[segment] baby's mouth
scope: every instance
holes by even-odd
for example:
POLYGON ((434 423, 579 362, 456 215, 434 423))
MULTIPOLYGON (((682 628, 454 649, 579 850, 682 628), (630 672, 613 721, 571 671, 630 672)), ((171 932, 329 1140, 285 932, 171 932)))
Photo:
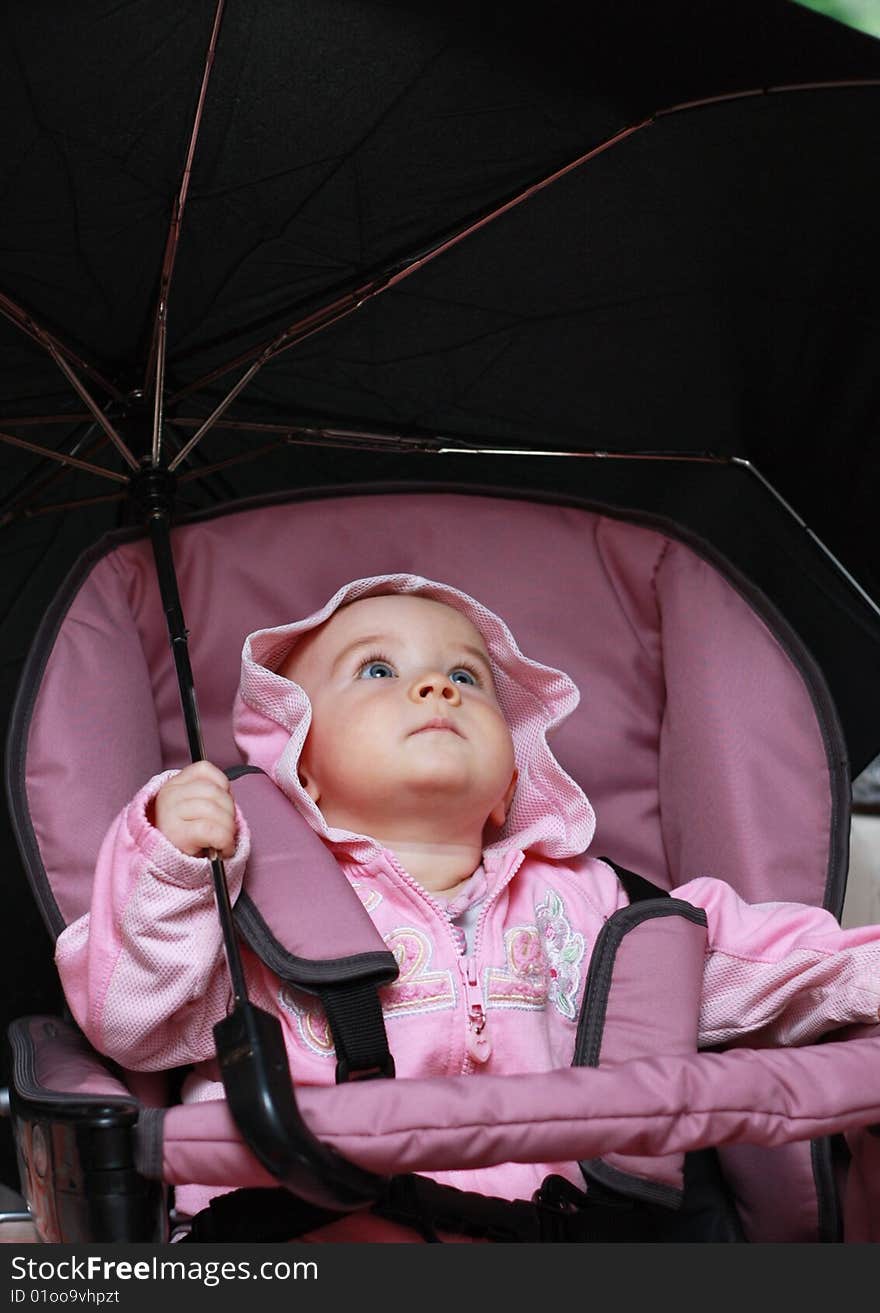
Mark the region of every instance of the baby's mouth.
POLYGON ((461 737, 460 731, 447 719, 443 717, 434 717, 423 725, 412 731, 413 735, 424 733, 429 731, 440 732, 447 732, 461 737))

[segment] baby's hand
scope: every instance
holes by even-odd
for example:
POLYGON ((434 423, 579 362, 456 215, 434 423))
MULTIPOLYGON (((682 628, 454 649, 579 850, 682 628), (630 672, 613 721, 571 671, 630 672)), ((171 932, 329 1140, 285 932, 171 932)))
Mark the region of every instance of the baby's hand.
POLYGON ((199 761, 185 768, 163 785, 156 796, 154 804, 155 825, 178 850, 190 856, 200 856, 205 849, 213 849, 223 858, 231 858, 235 849, 235 806, 229 781, 222 771, 207 761, 199 761))

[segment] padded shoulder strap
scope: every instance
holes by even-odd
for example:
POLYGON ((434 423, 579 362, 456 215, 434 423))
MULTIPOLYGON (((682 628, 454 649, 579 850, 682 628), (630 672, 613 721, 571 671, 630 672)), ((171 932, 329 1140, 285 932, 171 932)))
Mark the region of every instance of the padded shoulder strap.
POLYGON ((243 889, 234 909, 235 923, 246 944, 282 979, 320 997, 333 1037, 337 1058, 337 1081, 394 1075, 377 988, 397 978, 398 966, 335 859, 269 777, 256 767, 242 766, 226 770, 251 830, 252 847, 243 889))
MULTIPOLYGON (((706 919, 704 911, 674 897, 645 879, 611 862, 631 901, 608 919, 597 939, 590 963, 576 1038, 574 1065, 613 1065, 632 1058, 695 1053, 706 934, 706 919)), ((678 1153, 648 1159, 609 1153, 604 1159, 580 1163, 587 1179, 642 1201, 677 1207, 681 1199, 684 1158, 678 1153)))
POLYGON ((396 978, 399 968, 332 854, 269 777, 257 768, 245 766, 226 771, 235 784, 236 798, 248 820, 253 842, 243 892, 236 903, 235 920, 242 937, 259 957, 282 978, 311 993, 326 984, 350 984, 364 980, 382 985, 396 978))

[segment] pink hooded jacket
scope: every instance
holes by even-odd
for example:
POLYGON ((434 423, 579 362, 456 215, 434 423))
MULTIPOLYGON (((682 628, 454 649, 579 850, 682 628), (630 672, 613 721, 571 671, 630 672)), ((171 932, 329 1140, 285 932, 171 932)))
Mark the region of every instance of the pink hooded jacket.
MULTIPOLYGON (((397 980, 379 991, 398 1077, 539 1072, 570 1064, 586 974, 594 942, 607 919, 628 901, 611 867, 586 854, 594 831, 594 814, 583 792, 552 757, 546 735, 578 705, 579 693, 567 675, 525 658, 503 621, 463 592, 416 576, 393 575, 350 582, 307 620, 251 634, 245 642, 235 716, 236 740, 247 762, 263 768, 329 846, 401 968, 397 980), (420 886, 388 851, 367 835, 331 829, 299 783, 297 766, 312 714, 303 689, 276 673, 300 636, 327 620, 341 605, 365 596, 415 592, 457 608, 482 632, 490 655, 498 698, 513 735, 518 773, 517 791, 502 831, 488 834, 482 864, 451 903, 437 899, 420 886)), ((55 956, 73 1015, 95 1047, 132 1070, 154 1070, 195 1063, 184 1092, 191 1102, 223 1097, 214 1060, 212 1025, 225 1014, 229 993, 207 859, 184 856, 149 822, 149 804, 172 771, 152 779, 115 821, 101 847, 91 911, 63 932, 55 956)), ((708 933, 698 1034, 702 1047, 750 1036, 755 1045, 801 1044, 840 1024, 877 1021, 880 1004, 880 926, 843 931, 828 912, 796 904, 746 904, 722 881, 700 875, 672 893, 706 912, 708 933)), ((316 999, 285 984, 246 948, 242 950, 252 1000, 281 1018, 292 1074, 297 1084, 332 1084, 336 1062, 327 1025, 316 999)), ((528 1198, 551 1171, 584 1186, 576 1163, 514 1164, 435 1176, 460 1188, 508 1198, 528 1198)), ((237 849, 226 870, 233 899, 241 888, 250 847, 247 825, 239 813, 237 849)), ((193 1210, 205 1201, 195 1193, 180 1204, 193 1210)))

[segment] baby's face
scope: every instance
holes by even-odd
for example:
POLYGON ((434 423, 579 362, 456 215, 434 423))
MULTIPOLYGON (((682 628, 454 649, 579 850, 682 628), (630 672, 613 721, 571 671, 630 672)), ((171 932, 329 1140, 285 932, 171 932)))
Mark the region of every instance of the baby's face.
POLYGON ((417 596, 397 595, 363 599, 350 604, 301 641, 279 673, 303 686, 312 704, 312 723, 300 761, 301 780, 331 826, 380 835, 403 818, 436 816, 438 822, 482 828, 488 820, 502 824, 515 779, 512 737, 498 703, 484 639, 463 614, 441 603, 417 596))

